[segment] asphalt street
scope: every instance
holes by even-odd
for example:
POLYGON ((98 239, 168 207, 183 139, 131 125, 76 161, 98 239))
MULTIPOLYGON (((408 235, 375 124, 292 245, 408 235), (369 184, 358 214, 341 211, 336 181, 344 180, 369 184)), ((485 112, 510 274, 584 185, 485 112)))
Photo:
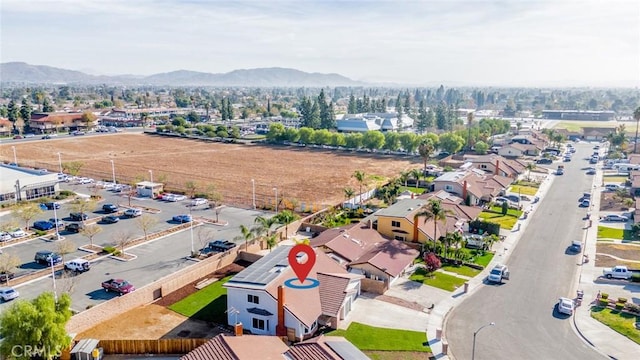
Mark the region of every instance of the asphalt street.
MULTIPOLYGON (((576 298, 577 274, 581 260, 578 256, 567 251, 570 242, 584 237, 583 218, 588 210, 578 207, 578 200, 583 191, 591 191, 593 176, 585 174, 585 168, 590 166, 585 158, 592 153, 592 144, 582 143, 576 145, 577 151, 571 162, 565 162, 565 174, 557 177, 528 224, 515 249, 504 250, 512 253, 507 262, 511 278, 502 285, 486 284, 472 294, 451 312, 446 323, 446 335, 454 359, 471 359, 475 332, 484 325, 494 322, 496 326, 489 326, 477 333, 475 359, 603 359, 601 355, 588 346, 573 330, 571 317, 558 313, 556 306, 559 297, 576 298)), ((554 163, 550 168, 556 168, 559 163, 554 163)))
MULTIPOLYGON (((141 287, 185 267, 195 264, 189 257, 192 246, 196 251, 209 241, 222 239, 240 242, 236 237, 240 235, 239 225, 251 227, 257 215, 267 216, 271 215, 258 211, 227 207, 220 212, 219 219, 226 222, 225 226, 205 224, 173 234, 133 248, 128 248, 126 252, 137 256, 136 259, 126 262, 110 258, 104 258, 93 262, 89 272, 70 277, 57 273, 56 287, 58 291, 69 291, 72 296, 72 308, 78 311, 107 300, 116 295, 104 292, 101 288, 101 282, 113 277, 126 279, 137 287, 141 287)), ((160 210, 159 214, 149 214, 158 220, 150 232, 154 232, 176 226, 169 220, 175 215, 189 213, 188 201, 171 203, 141 198, 132 200, 132 206, 142 206, 160 210)), ((3 247, 3 251, 17 255, 23 263, 17 271, 18 274, 46 268, 33 262, 35 252, 39 250, 56 250, 56 242, 39 239, 35 239, 22 243, 3 247)), ((112 245, 116 232, 123 231, 130 233, 135 238, 143 236, 143 232, 136 224, 134 219, 124 218, 115 224, 98 224, 104 230, 94 238, 94 245, 112 245)), ((51 291, 53 287, 53 279, 49 276, 16 287, 22 298, 29 299, 35 297, 43 291, 51 291)), ((100 191, 105 200, 98 204, 97 211, 92 213, 91 217, 104 215, 101 210, 102 204, 109 203, 128 205, 128 198, 108 191, 100 191)), ((89 245, 88 238, 80 234, 61 232, 62 236, 73 241, 76 246, 89 245)), ((215 219, 215 212, 202 206, 191 209, 192 215, 215 219)), ((63 188, 71 189, 81 194, 92 194, 87 185, 75 185, 63 184, 63 188)), ((58 217, 66 219, 70 210, 69 204, 62 204, 61 209, 57 210, 58 217)), ((65 256, 65 260, 88 254, 82 250, 77 250, 65 256)), ((40 215, 37 219, 47 219, 54 216, 53 211, 49 210, 40 215)), ((8 221, 12 215, 7 214, 0 218, 0 222, 8 221)), ((0 303, 0 312, 12 303, 0 303)))

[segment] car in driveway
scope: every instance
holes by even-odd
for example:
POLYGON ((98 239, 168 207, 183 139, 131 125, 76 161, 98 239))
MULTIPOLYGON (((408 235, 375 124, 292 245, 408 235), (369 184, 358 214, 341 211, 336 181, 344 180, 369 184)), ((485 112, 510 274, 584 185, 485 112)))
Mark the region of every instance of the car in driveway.
POLYGON ((85 213, 73 212, 69 214, 69 217, 74 221, 83 221, 88 219, 88 215, 85 213))
POLYGON ((106 216, 102 217, 101 222, 107 224, 113 224, 119 222, 119 220, 120 220, 118 216, 108 215, 110 216, 106 216))
POLYGON ((43 231, 47 231, 52 229, 56 226, 54 224, 48 221, 43 221, 38 221, 34 222, 33 226, 33 229, 43 231))
POLYGON ((133 208, 129 208, 124 211, 123 215, 127 217, 137 217, 142 215, 142 211, 141 209, 133 208))
POLYGON ((187 214, 180 214, 182 215, 177 215, 172 217, 172 221, 180 223, 187 223, 192 221, 192 219, 191 215, 187 214))
POLYGON ((574 310, 574 303, 572 299, 564 297, 560 297, 557 306, 559 314, 560 313, 568 315, 572 315, 574 310))
POLYGON ((15 299, 19 297, 19 292, 13 288, 11 287, 4 287, 0 288, 0 297, 2 300, 6 302, 15 299))
POLYGON ((627 217, 622 215, 614 214, 609 214, 603 217, 604 222, 605 221, 614 222, 626 222, 630 219, 627 217))
POLYGON ((604 186, 606 190, 612 191, 616 191, 622 189, 626 188, 625 187, 617 184, 607 184, 604 186))

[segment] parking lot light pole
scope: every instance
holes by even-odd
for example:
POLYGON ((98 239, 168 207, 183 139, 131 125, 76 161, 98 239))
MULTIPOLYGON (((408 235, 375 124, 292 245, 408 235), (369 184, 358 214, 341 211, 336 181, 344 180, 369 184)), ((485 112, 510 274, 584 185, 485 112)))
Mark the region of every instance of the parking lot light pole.
POLYGON ((59 152, 56 154, 58 155, 59 165, 59 173, 61 173, 62 175, 63 171, 61 159, 61 153, 59 152))
POLYGON ((190 224, 190 231, 191 251, 191 256, 194 257, 195 255, 194 243, 193 230, 193 223, 194 221, 192 215, 192 210, 193 206, 190 206, 189 208, 190 224))
POLYGON ((110 162, 111 162, 112 172, 113 183, 114 185, 116 184, 115 169, 114 164, 114 160, 111 159, 110 162))
POLYGON ((53 208, 54 212, 55 226, 56 231, 56 235, 58 242, 60 239, 59 227, 59 223, 58 221, 56 207, 55 203, 54 202, 53 208))
POLYGON ((148 170, 148 171, 150 175, 150 182, 153 183, 153 174, 152 170, 148 170))
POLYGON ((17 164, 17 161, 16 150, 15 146, 11 146, 11 147, 13 151, 14 160, 14 164, 18 165, 17 164))
POLYGON ((275 211, 277 215, 278 212, 278 191, 277 187, 274 187, 273 189, 275 192, 275 211))
POLYGON ((251 179, 252 185, 252 202, 253 208, 255 211, 256 207, 255 192, 255 180, 253 179, 251 179))
POLYGON ((51 259, 51 265, 52 277, 53 285, 54 299, 57 304, 58 299, 57 294, 56 282, 55 275, 54 260, 52 256, 51 259))
POLYGON ((476 341, 476 337, 479 332, 486 327, 490 326, 494 326, 496 324, 493 322, 490 323, 482 326, 480 328, 473 333, 473 337, 472 356, 471 360, 475 360, 475 351, 476 341))

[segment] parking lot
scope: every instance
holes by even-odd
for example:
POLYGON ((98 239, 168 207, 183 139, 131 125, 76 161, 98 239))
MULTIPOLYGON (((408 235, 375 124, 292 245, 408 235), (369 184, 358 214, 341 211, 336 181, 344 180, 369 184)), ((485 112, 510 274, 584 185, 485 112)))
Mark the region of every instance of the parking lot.
MULTIPOLYGON (((91 306, 109 299, 115 294, 105 292, 101 287, 102 282, 114 277, 126 279, 137 287, 141 287, 162 277, 195 263, 190 257, 192 246, 196 251, 210 240, 234 240, 240 233, 239 228, 241 224, 251 228, 257 215, 267 215, 259 211, 225 207, 219 215, 221 225, 203 224, 177 232, 131 248, 126 248, 126 253, 137 256, 132 261, 126 261, 105 257, 92 262, 91 271, 73 276, 65 275, 58 271, 56 285, 58 292, 69 290, 72 296, 74 310, 81 311, 91 306)), ((190 209, 193 216, 215 219, 214 211, 204 206, 189 208, 190 201, 176 202, 165 202, 144 198, 132 198, 131 206, 156 209, 158 211, 144 212, 156 220, 149 232, 157 232, 179 225, 171 221, 171 217, 182 214, 189 214, 190 209)), ((16 255, 22 263, 16 271, 16 277, 47 268, 46 266, 35 263, 34 258, 36 251, 45 250, 56 251, 58 242, 47 237, 3 245, 2 251, 16 255)), ((94 245, 113 246, 118 233, 128 233, 133 238, 144 237, 144 232, 133 218, 122 218, 119 222, 112 224, 96 223, 103 230, 93 238, 94 245)), ((31 282, 15 286, 23 298, 32 298, 44 291, 54 290, 51 275, 31 282)), ((100 189, 99 194, 104 198, 97 204, 95 212, 89 212, 89 219, 105 216, 101 205, 109 203, 127 207, 129 200, 127 196, 100 189)), ((73 242, 76 248, 89 244, 89 239, 80 233, 72 233, 60 231, 61 237, 73 242)), ((88 185, 72 185, 63 183, 62 188, 86 195, 95 193, 88 185)), ((69 224, 68 214, 72 211, 69 203, 62 202, 60 209, 56 210, 58 218, 69 224)), ((54 217, 54 210, 46 210, 31 222, 39 220, 47 220, 54 217)), ((87 255, 88 251, 77 250, 65 255, 65 260, 87 255)), ((8 213, 0 217, 0 223, 12 220, 12 215, 8 213)), ((1 303, 0 311, 7 307, 9 303, 1 303)))

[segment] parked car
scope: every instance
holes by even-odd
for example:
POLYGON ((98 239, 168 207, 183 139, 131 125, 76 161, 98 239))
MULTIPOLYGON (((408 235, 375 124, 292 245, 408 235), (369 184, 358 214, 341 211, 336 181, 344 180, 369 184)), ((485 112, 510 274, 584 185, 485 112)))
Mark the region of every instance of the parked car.
POLYGON ((49 210, 60 209, 60 204, 56 202, 49 202, 45 203, 42 203, 41 206, 44 209, 49 210))
POLYGON ((135 290, 135 288, 133 285, 122 279, 111 279, 102 283, 102 288, 104 288, 106 292, 112 291, 116 292, 120 295, 127 294, 135 290))
POLYGON ((177 215, 172 218, 172 221, 180 223, 187 223, 192 221, 192 219, 191 215, 185 214, 181 214, 183 215, 177 215))
POLYGON ((27 233, 21 229, 16 229, 10 232, 8 233, 14 238, 18 238, 27 236, 27 233))
POLYGON ((56 226, 52 223, 48 221, 37 221, 32 225, 33 229, 43 231, 47 231, 52 229, 56 226))
POLYGON ((609 214, 603 217, 604 222, 605 221, 616 222, 626 222, 630 219, 627 217, 622 215, 614 214, 609 214))
POLYGON ((0 272, 0 283, 5 283, 9 280, 13 279, 15 276, 15 274, 11 272, 0 272))
POLYGON ((36 252, 34 259, 35 262, 40 264, 49 266, 53 265, 57 265, 58 263, 62 262, 62 257, 58 254, 52 251, 44 250, 36 252))
POLYGON ((118 216, 108 215, 110 216, 106 216, 102 217, 101 221, 102 223, 111 224, 117 223, 120 220, 118 216))
POLYGON ((67 224, 65 227, 65 231, 69 232, 78 233, 84 229, 84 225, 81 223, 70 223, 72 224, 67 224))
POLYGON ((590 200, 588 199, 583 199, 580 203, 579 207, 589 207, 590 205, 590 200))
POLYGON ((114 204, 110 204, 104 204, 102 207, 103 211, 106 213, 113 213, 118 211, 118 206, 114 204))
POLYGON ((75 131, 73 131, 72 134, 74 136, 78 136, 85 135, 85 132, 77 130, 75 131))
POLYGON ((537 159, 536 164, 551 164, 554 162, 551 159, 547 158, 543 158, 538 160, 537 159))
POLYGON ((581 252, 582 250, 582 242, 579 240, 573 240, 570 245, 569 250, 573 252, 581 252))
POLYGON ((88 219, 88 215, 85 213, 73 212, 69 214, 69 217, 74 221, 83 221, 88 219))
POLYGON ((0 288, 0 297, 4 302, 9 301, 15 299, 19 297, 19 292, 13 288, 11 287, 4 287, 0 288))
POLYGON ((141 209, 133 208, 128 208, 130 209, 126 209, 123 214, 127 217, 137 217, 142 215, 142 211, 141 209))
POLYGON ((586 172, 587 175, 595 175, 596 173, 596 169, 594 168, 589 168, 586 172))
POLYGON ((15 135, 14 137, 13 135, 13 139, 23 139, 23 136, 19 135, 15 135))
POLYGON ((187 197, 184 195, 175 194, 171 194, 162 198, 164 199, 162 200, 173 202, 177 202, 186 200, 187 197))
POLYGON ((65 225, 63 221, 59 219, 55 218, 50 218, 49 221, 50 222, 55 225, 60 229, 64 227, 65 225))
POLYGON ((558 312, 569 315, 572 315, 573 313, 574 308, 574 304, 573 300, 565 297, 560 297, 557 306, 558 308, 558 312))
POLYGON ((0 241, 2 242, 11 240, 13 238, 10 233, 5 232, 1 232, 0 235, 0 241))
POLYGON ((89 178, 85 177, 80 177, 82 178, 78 178, 77 180, 79 184, 87 184, 94 183, 94 179, 89 178))
POLYGON ((85 272, 90 270, 90 262, 84 259, 79 258, 66 262, 64 266, 65 270, 67 270, 82 273, 80 272, 85 272))
POLYGON ((195 206, 206 205, 208 204, 208 200, 204 198, 193 198, 191 202, 191 206, 195 206))
POLYGON ((611 191, 615 191, 620 189, 624 189, 626 187, 616 184, 606 184, 605 187, 605 189, 611 191))
POLYGON ((625 266, 619 265, 612 268, 604 268, 603 271, 603 276, 604 276, 609 279, 615 278, 620 279, 630 279, 634 273, 625 266))
POLYGON ((490 272, 487 278, 488 282, 493 283, 502 283, 504 279, 505 280, 509 280, 509 271, 506 265, 498 264, 494 266, 494 267, 490 272))

